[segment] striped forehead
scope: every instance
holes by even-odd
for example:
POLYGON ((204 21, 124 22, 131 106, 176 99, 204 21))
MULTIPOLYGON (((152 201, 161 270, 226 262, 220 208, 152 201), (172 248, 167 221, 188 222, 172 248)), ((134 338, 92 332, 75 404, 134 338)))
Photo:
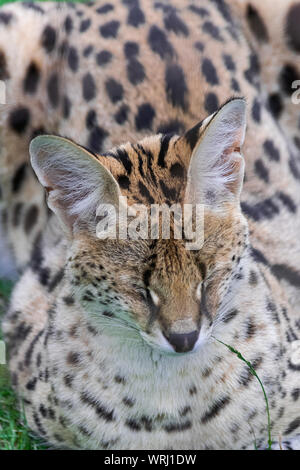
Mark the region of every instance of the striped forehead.
POLYGON ((137 143, 132 144, 128 143, 100 156, 99 159, 112 173, 116 180, 119 184, 122 194, 128 197, 129 202, 137 202, 145 204, 166 203, 178 203, 182 196, 182 189, 185 183, 186 177, 187 162, 183 150, 181 139, 177 136, 170 134, 164 134, 148 137, 137 143))

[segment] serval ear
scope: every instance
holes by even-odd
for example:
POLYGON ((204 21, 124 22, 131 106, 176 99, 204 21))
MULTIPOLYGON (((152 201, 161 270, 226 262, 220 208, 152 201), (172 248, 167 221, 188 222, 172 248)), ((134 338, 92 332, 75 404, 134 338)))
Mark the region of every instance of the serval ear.
POLYGON ((185 197, 185 202, 192 204, 202 204, 216 210, 222 208, 224 203, 228 202, 239 203, 244 174, 244 159, 241 153, 241 148, 244 142, 246 126, 246 104, 244 99, 236 98, 226 103, 215 113, 200 124, 186 133, 185 137, 192 149, 192 153, 188 171, 187 183, 185 197))
POLYGON ((65 231, 70 235, 81 229, 96 230, 97 210, 100 204, 105 205, 109 204, 117 208, 121 189, 112 175, 97 159, 94 155, 82 147, 65 138, 47 135, 42 135, 33 139, 30 145, 31 164, 40 182, 45 188, 48 194, 48 206, 58 217, 65 231))

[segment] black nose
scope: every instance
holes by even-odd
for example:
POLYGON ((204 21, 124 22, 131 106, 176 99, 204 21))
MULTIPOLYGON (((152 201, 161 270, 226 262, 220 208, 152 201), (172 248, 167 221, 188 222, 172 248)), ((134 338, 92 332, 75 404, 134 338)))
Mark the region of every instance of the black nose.
POLYGON ((169 342, 174 348, 176 352, 181 352, 179 353, 187 352, 192 350, 199 336, 199 333, 196 329, 195 331, 185 334, 172 333, 167 336, 166 336, 169 342))

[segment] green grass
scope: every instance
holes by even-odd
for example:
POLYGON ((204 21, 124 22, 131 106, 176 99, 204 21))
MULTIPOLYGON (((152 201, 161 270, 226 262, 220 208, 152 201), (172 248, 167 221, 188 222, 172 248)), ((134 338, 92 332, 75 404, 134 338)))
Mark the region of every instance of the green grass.
MULTIPOLYGON (((7 367, 4 365, 0 365, 0 450, 33 450, 45 448, 30 434, 29 428, 27 428, 24 414, 20 408, 18 401, 11 387, 7 367)), ((12 285, 9 281, 0 280, 0 321, 1 319, 11 291, 12 285)), ((0 339, 2 338, 1 331, 0 332, 0 339)))
MULTIPOLYGON (((10 385, 9 374, 6 366, 0 364, 0 450, 34 450, 45 449, 45 448, 38 439, 33 436, 27 426, 24 414, 20 407, 16 396, 10 385)), ((1 325, 1 319, 6 305, 8 301, 12 286, 10 282, 0 279, 0 327, 1 325)), ((0 6, 4 4, 19 1, 17 0, 0 0, 0 6)), ((0 328, 0 341, 2 337, 0 328)), ((73 1, 80 2, 80 0, 70 0, 73 1)), ((39 0, 43 2, 48 0, 39 0)), ((63 0, 54 0, 58 2, 63 0)))

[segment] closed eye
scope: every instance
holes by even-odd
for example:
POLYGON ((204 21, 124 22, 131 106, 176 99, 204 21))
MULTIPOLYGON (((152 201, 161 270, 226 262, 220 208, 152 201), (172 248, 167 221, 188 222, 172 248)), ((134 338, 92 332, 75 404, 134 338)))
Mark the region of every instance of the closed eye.
POLYGON ((196 292, 196 296, 199 301, 201 298, 203 283, 204 282, 200 282, 197 287, 196 292))
POLYGON ((160 299, 158 295, 151 289, 148 289, 149 294, 154 305, 157 307, 160 305, 160 299))

